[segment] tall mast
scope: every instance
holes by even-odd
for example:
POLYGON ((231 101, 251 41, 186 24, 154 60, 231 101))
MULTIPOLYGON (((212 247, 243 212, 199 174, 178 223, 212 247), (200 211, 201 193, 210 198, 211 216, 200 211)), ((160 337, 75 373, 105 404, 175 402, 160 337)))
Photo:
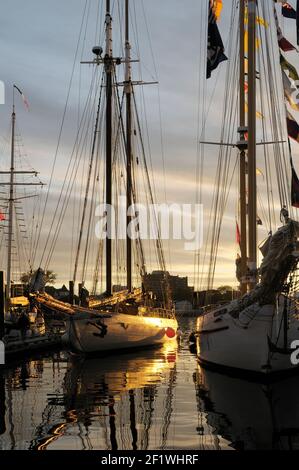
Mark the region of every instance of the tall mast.
POLYGON ((14 176, 15 154, 15 125, 16 117, 15 113, 14 94, 14 88, 13 91, 13 100, 12 123, 11 153, 10 177, 9 194, 9 203, 8 226, 8 242, 7 265, 7 288, 6 295, 7 305, 9 305, 11 294, 11 270, 12 248, 13 226, 13 218, 14 196, 14 176))
POLYGON ((245 66, 245 49, 244 45, 245 27, 245 0, 240 0, 240 126, 239 131, 240 137, 240 141, 238 146, 240 151, 240 223, 241 241, 240 245, 241 253, 241 294, 244 295, 247 290, 247 285, 245 281, 247 270, 247 201, 246 178, 246 151, 248 148, 247 142, 245 138, 245 134, 248 130, 245 126, 245 66))
MULTIPOLYGON (((111 215, 108 208, 112 206, 112 82, 113 62, 112 39, 112 18, 110 12, 110 0, 106 0, 106 49, 105 60, 106 82, 106 193, 107 217, 107 224, 111 225, 111 215)), ((112 295, 112 240, 107 233, 106 244, 106 291, 107 295, 112 295)))
POLYGON ((248 0, 248 88, 248 175, 248 207, 249 229, 249 261, 248 266, 251 273, 250 285, 251 289, 255 287, 257 280, 257 193, 256 170, 256 0, 248 0))
MULTIPOLYGON (((129 211, 132 205, 132 98, 132 85, 131 62, 131 47, 130 42, 129 19, 129 0, 125 0, 125 82, 126 104, 126 134, 127 172, 127 229, 131 221, 131 215, 129 215, 129 211)), ((130 292, 132 291, 132 241, 130 235, 127 230, 127 237, 126 243, 127 253, 127 287, 130 292)))

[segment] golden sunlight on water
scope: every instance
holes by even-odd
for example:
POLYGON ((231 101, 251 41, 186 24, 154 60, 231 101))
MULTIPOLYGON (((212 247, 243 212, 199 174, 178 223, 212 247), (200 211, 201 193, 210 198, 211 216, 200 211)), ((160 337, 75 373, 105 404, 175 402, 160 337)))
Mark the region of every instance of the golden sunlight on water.
POLYGON ((1 405, 0 449, 180 449, 227 448, 228 444, 208 425, 205 412, 200 411, 195 383, 197 367, 196 356, 189 351, 188 338, 194 322, 185 320, 184 329, 185 333, 178 348, 154 350, 139 353, 115 355, 103 358, 85 359, 70 356, 62 352, 50 357, 28 360, 7 369, 2 373, 1 394, 5 396, 5 410, 1 405))
POLYGON ((299 378, 295 377, 282 384, 267 387, 201 370, 194 354, 189 349, 188 337, 194 326, 193 320, 182 320, 181 327, 184 333, 181 343, 177 349, 150 350, 142 353, 123 354, 91 359, 84 359, 61 352, 48 357, 31 359, 5 369, 0 376, 0 449, 47 449, 51 450, 76 449, 114 450, 207 449, 213 450, 298 447, 299 406, 287 407, 290 401, 297 403, 299 387, 299 378), (287 390, 288 400, 283 399, 287 390))

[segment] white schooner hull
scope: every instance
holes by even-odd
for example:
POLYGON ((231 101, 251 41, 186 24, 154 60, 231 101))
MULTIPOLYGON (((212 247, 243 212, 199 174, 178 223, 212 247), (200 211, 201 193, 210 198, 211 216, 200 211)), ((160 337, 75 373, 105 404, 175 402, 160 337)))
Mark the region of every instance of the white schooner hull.
POLYGON ((204 316, 199 318, 197 322, 197 345, 198 357, 201 364, 226 371, 230 373, 239 373, 246 376, 252 374, 264 377, 289 372, 298 367, 292 361, 292 342, 299 339, 299 316, 294 312, 290 318, 286 338, 282 327, 284 311, 283 302, 277 310, 271 305, 260 306, 254 305, 240 313, 239 317, 235 318, 228 313, 222 313, 218 310, 212 311, 204 316))
POLYGON ((133 349, 158 346, 171 342, 175 342, 177 339, 178 322, 174 319, 149 317, 144 317, 139 315, 115 314, 110 315, 104 318, 99 315, 98 319, 94 315, 92 319, 90 316, 81 313, 71 317, 68 323, 66 335, 66 339, 74 350, 81 353, 89 354, 120 350, 123 349, 133 349))
POLYGON ((233 301, 225 306, 211 311, 198 319, 197 330, 197 342, 199 359, 201 363, 230 371, 246 374, 252 373, 263 377, 290 372, 298 367, 293 359, 294 341, 299 341, 299 315, 298 302, 295 288, 291 293, 292 279, 297 268, 299 257, 298 247, 299 223, 289 219, 285 225, 279 228, 275 234, 271 235, 262 249, 264 258, 259 270, 260 282, 253 290, 238 300, 233 301))

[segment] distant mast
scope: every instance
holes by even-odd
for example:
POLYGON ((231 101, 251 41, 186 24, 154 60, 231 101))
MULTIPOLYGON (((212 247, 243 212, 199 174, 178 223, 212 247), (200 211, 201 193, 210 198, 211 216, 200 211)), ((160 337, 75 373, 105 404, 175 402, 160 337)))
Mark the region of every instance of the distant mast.
POLYGON ((248 208, 249 230, 249 260, 248 265, 250 273, 250 288, 253 289, 257 282, 257 192, 256 169, 256 0, 248 0, 248 208))
POLYGON ((11 271, 12 259, 12 249, 13 227, 13 219, 14 197, 14 192, 15 156, 15 123, 16 119, 14 97, 14 87, 13 90, 13 100, 12 123, 11 151, 10 177, 9 196, 9 202, 8 225, 8 241, 7 264, 7 285, 6 294, 7 306, 9 305, 11 294, 11 281, 12 275, 11 271))
MULTIPOLYGON (((0 175, 9 175, 10 179, 9 182, 0 183, 1 186, 9 186, 8 211, 8 239, 7 252, 6 293, 6 309, 8 309, 10 305, 10 301, 12 293, 11 285, 12 283, 12 249, 13 235, 14 205, 15 201, 23 199, 23 197, 16 197, 15 192, 15 185, 28 186, 43 186, 43 183, 39 182, 24 182, 20 183, 15 180, 15 175, 33 175, 37 176, 37 171, 15 171, 15 126, 16 122, 15 103, 15 89, 22 95, 22 98, 28 108, 28 105, 21 90, 15 85, 13 85, 13 98, 12 121, 11 128, 12 132, 11 139, 11 156, 10 171, 0 171, 0 175)), ((25 196, 26 199, 33 196, 25 196)))

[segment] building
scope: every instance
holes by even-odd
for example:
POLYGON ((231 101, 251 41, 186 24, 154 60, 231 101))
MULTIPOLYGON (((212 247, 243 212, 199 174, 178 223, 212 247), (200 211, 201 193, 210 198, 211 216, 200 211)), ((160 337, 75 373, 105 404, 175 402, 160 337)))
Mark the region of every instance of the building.
POLYGON ((192 300, 193 292, 193 288, 188 285, 188 277, 172 276, 169 272, 161 271, 154 271, 150 274, 146 274, 143 280, 146 291, 152 292, 156 299, 160 301, 164 300, 166 290, 168 285, 170 290, 172 297, 174 301, 192 300))
POLYGON ((46 286, 45 288, 45 292, 49 295, 58 300, 68 302, 70 294, 69 291, 65 285, 64 285, 60 288, 56 288, 53 286, 46 286))

